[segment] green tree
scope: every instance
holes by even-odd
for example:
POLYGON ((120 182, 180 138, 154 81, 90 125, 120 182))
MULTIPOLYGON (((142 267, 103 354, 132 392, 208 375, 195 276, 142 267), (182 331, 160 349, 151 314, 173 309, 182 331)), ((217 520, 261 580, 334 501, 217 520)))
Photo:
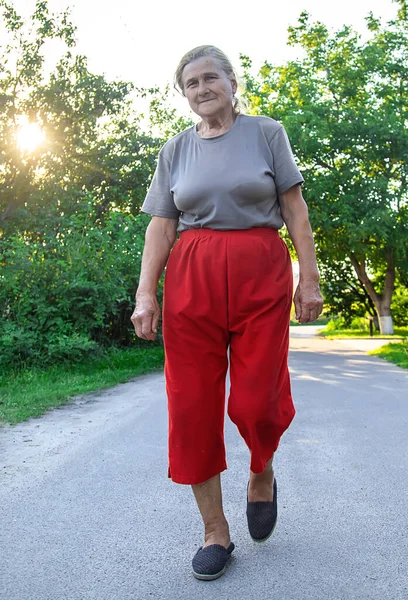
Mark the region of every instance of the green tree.
POLYGON ((134 111, 134 85, 124 82, 111 82, 89 71, 86 58, 75 53, 75 29, 67 13, 51 14, 46 1, 38 1, 32 16, 27 23, 17 13, 10 2, 0 0, 0 26, 3 32, 0 50, 0 367, 74 360, 110 344, 127 345, 135 341, 130 321, 147 219, 140 210, 162 140, 142 130, 141 118, 134 111), (23 122, 37 125, 44 135, 43 143, 29 150, 18 145, 23 122), (47 75, 44 63, 47 41, 57 39, 63 41, 63 50, 54 70, 47 75))
POLYGON ((194 124, 191 119, 179 115, 176 109, 171 104, 171 93, 169 85, 166 85, 164 89, 158 87, 140 91, 141 96, 149 99, 149 123, 151 131, 157 131, 162 143, 194 124))
POLYGON ((268 115, 282 122, 287 130, 306 180, 305 189, 320 262, 327 265, 349 260, 376 309, 382 333, 393 333, 391 306, 397 270, 401 275, 408 272, 408 26, 406 2, 401 0, 397 19, 384 26, 371 14, 367 17, 368 39, 364 40, 347 25, 332 34, 323 23, 312 23, 307 13, 302 13, 296 26, 289 28, 289 44, 303 49, 303 57, 279 67, 265 62, 257 77, 250 74, 251 61, 243 55, 242 60, 246 75, 248 99, 253 113, 268 115))
POLYGON ((364 286, 358 279, 350 262, 348 261, 343 261, 339 263, 333 261, 320 265, 321 285, 325 303, 325 310, 330 314, 336 315, 342 318, 348 326, 354 317, 363 317, 368 313, 370 316, 377 317, 374 305, 364 286))
POLYGON ((132 112, 130 94, 133 88, 130 83, 106 81, 104 77, 89 72, 86 58, 75 54, 75 29, 66 13, 57 16, 50 14, 46 2, 38 1, 29 27, 9 4, 0 0, 8 43, 1 49, 0 100, 0 224, 6 228, 6 222, 13 218, 13 230, 20 218, 27 224, 27 213, 38 215, 43 210, 67 213, 74 213, 84 191, 92 191, 102 213, 109 204, 120 205, 125 204, 130 211, 139 208, 153 166, 157 144, 149 137, 141 133, 138 118, 132 112), (18 146, 18 135, 24 119, 39 125, 45 136, 44 142, 35 149, 28 152, 18 146), (66 51, 49 77, 44 75, 44 47, 47 40, 59 38, 66 44, 66 51))

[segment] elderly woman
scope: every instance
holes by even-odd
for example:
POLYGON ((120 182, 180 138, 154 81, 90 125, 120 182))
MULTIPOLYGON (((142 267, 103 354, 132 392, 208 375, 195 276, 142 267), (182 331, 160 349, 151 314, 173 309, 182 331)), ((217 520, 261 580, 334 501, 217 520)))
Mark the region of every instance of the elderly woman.
POLYGON ((263 542, 272 534, 277 518, 277 486, 271 462, 282 435, 294 417, 288 368, 289 319, 292 300, 292 270, 288 250, 278 232, 285 222, 299 259, 300 279, 294 298, 296 317, 300 323, 310 323, 320 315, 322 305, 313 239, 306 205, 301 192, 302 177, 295 163, 284 127, 270 118, 244 115, 236 108, 237 77, 226 55, 214 46, 201 46, 187 53, 178 66, 175 79, 191 108, 200 118, 199 122, 169 140, 160 151, 157 168, 142 209, 153 216, 147 229, 140 278, 132 320, 138 337, 154 341, 158 330, 160 311, 156 297, 157 283, 166 265, 163 311, 163 332, 166 358, 165 371, 169 418, 169 476, 174 482, 191 485, 204 523, 204 542, 193 558, 193 575, 199 579, 215 579, 224 573, 228 559, 234 548, 223 510, 220 473, 226 469, 224 434, 225 381, 229 363, 231 383, 227 414, 236 425, 251 453, 246 512, 249 532, 254 541, 263 542))

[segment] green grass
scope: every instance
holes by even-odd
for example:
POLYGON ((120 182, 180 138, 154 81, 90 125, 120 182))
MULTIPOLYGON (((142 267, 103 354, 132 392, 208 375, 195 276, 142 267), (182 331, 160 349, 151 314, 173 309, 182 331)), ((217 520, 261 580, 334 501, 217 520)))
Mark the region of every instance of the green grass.
POLYGON ((303 324, 299 323, 293 319, 290 320, 290 326, 303 326, 301 327, 308 326, 322 326, 327 325, 327 324, 330 320, 330 318, 320 316, 316 321, 309 323, 307 323, 303 324))
POLYGON ((370 354, 375 355, 380 357, 402 368, 408 369, 408 339, 400 343, 391 343, 384 346, 376 350, 368 352, 370 354))
MULTIPOLYGON (((328 339, 348 339, 352 338, 357 339, 366 338, 370 338, 369 331, 364 330, 352 329, 339 329, 337 330, 321 330, 318 335, 322 336, 328 339)), ((408 328, 404 327, 394 327, 394 336, 386 335, 382 335, 378 333, 374 333, 373 339, 391 339, 394 337, 408 337, 408 328)))
POLYGON ((9 373, 0 377, 0 423, 16 424, 31 417, 36 417, 45 413, 48 409, 60 406, 68 401, 70 397, 113 386, 124 382, 133 377, 163 368, 164 358, 164 349, 158 346, 153 347, 121 350, 109 350, 104 357, 90 359, 75 365, 53 367, 45 369, 34 368, 15 373, 9 373))

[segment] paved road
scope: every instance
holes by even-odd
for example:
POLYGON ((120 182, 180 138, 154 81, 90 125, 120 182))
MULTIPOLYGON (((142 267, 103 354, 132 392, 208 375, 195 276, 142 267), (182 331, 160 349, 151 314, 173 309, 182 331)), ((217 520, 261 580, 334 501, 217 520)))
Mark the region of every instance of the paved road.
POLYGON ((49 413, 46 417, 0 432, 1 464, 0 518, 1 524, 0 596, 2 600, 231 600, 277 599, 282 600, 406 600, 408 596, 407 556, 408 372, 340 343, 309 337, 298 330, 292 337, 291 365, 293 386, 298 415, 283 440, 275 463, 279 490, 279 521, 273 537, 262 547, 249 540, 244 517, 248 451, 229 421, 226 427, 229 469, 224 475, 225 507, 236 548, 226 575, 215 582, 197 582, 190 574, 190 557, 201 541, 201 526, 189 487, 172 484, 166 477, 166 413, 162 374, 155 374, 49 413))

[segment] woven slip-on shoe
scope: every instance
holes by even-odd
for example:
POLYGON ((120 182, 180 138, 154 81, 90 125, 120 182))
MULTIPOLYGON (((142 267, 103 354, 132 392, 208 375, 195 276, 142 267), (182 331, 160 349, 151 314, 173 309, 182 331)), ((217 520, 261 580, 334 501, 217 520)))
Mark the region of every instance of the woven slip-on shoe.
POLYGON ((246 512, 249 532, 253 540, 257 542, 265 542, 272 534, 276 525, 277 519, 277 486, 276 479, 274 479, 273 488, 274 494, 272 502, 265 501, 249 502, 247 497, 247 508, 246 512))
POLYGON ((195 578, 202 580, 213 580, 223 575, 226 569, 228 560, 235 547, 233 543, 231 542, 228 548, 218 544, 214 544, 206 547, 200 547, 192 560, 193 574, 195 578))

